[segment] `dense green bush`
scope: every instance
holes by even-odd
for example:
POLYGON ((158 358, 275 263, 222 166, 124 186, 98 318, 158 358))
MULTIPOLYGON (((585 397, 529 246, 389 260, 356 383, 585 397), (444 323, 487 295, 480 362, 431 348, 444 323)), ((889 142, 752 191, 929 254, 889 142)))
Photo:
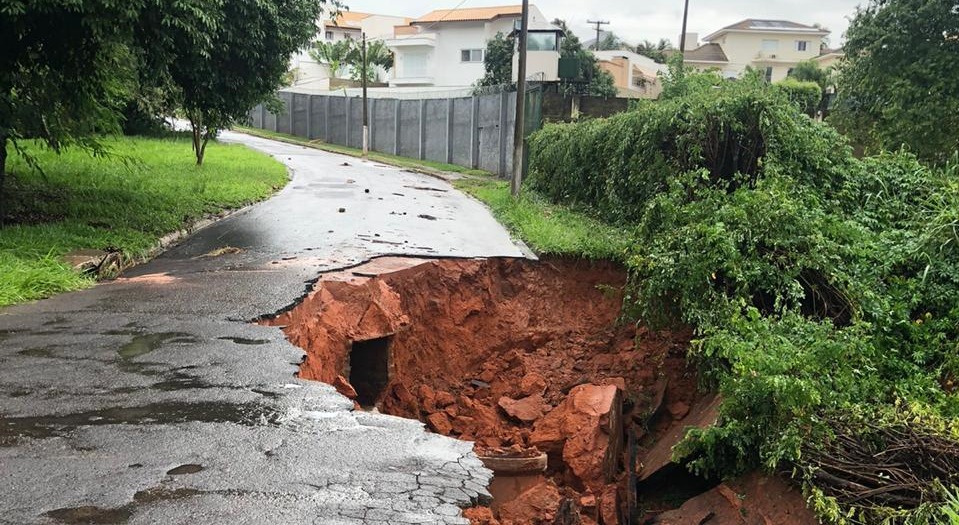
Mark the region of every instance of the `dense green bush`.
POLYGON ((751 468, 790 469, 806 484, 812 507, 827 521, 845 523, 939 523, 948 509, 946 487, 959 484, 959 432, 941 422, 959 418, 959 182, 959 158, 942 169, 927 167, 905 152, 855 159, 845 139, 827 125, 811 121, 781 86, 770 86, 752 77, 720 83, 715 75, 690 73, 673 66, 662 101, 641 103, 633 111, 607 119, 547 127, 532 137, 529 186, 553 200, 576 204, 635 232, 628 255, 627 310, 645 323, 693 325, 698 335, 690 352, 705 380, 724 395, 719 425, 691 433, 675 453, 697 472, 726 476, 751 468), (929 471, 907 463, 908 483, 880 476, 872 486, 854 468, 838 477, 823 475, 825 460, 840 446, 860 447, 863 457, 881 458, 889 450, 911 450, 942 463, 929 471), (909 433, 936 438, 936 450, 925 450, 917 443, 894 441, 909 433))
POLYGON ((815 82, 802 81, 789 77, 777 83, 775 86, 781 91, 795 104, 799 107, 802 112, 812 117, 814 117, 822 99, 822 88, 815 82))

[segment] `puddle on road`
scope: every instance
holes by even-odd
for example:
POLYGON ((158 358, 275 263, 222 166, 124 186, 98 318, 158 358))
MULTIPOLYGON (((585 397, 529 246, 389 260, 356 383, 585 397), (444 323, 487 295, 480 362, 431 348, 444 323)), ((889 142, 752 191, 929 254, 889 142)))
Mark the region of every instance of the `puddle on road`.
POLYGON ((173 476, 198 473, 204 470, 204 467, 198 464, 185 464, 174 468, 167 471, 167 475, 173 476))
POLYGON ((168 342, 173 343, 184 343, 188 344, 197 342, 196 338, 189 334, 178 332, 165 332, 167 333, 143 334, 134 336, 130 342, 122 346, 118 351, 121 358, 130 359, 144 355, 157 349, 164 344, 168 342))
POLYGON ((52 358, 56 357, 51 348, 40 347, 42 348, 32 348, 19 351, 18 354, 25 356, 41 358, 52 358))
POLYGON ((253 403, 203 402, 199 403, 170 402, 131 407, 116 407, 71 414, 29 417, 0 417, 0 447, 16 446, 23 438, 47 438, 64 435, 80 427, 125 424, 172 424, 196 421, 201 422, 229 422, 251 426, 258 424, 264 420, 273 421, 275 414, 265 406, 253 403))
POLYGON ((239 337, 234 337, 224 336, 217 339, 231 341, 236 344, 243 345, 263 345, 271 343, 269 339, 255 339, 239 337))
POLYGON ((70 524, 119 524, 127 522, 133 516, 133 509, 131 505, 113 509, 91 506, 85 506, 69 508, 62 508, 46 512, 44 515, 54 519, 61 523, 70 524))

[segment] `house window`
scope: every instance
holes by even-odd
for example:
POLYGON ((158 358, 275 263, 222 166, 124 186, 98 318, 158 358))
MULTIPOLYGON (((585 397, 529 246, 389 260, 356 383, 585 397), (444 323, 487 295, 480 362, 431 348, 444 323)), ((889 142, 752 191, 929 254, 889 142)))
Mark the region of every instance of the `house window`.
POLYGON ((424 52, 418 53, 407 53, 403 55, 403 69, 405 77, 412 78, 423 77, 427 76, 428 62, 428 54, 424 52))
POLYGON ((461 52, 461 62, 483 62, 484 49, 462 49, 461 52))
POLYGON ((767 67, 765 73, 765 81, 771 83, 772 81, 773 71, 773 67, 767 67))
POLYGON ((800 40, 796 42, 796 50, 802 52, 807 51, 808 43, 808 41, 800 40))
POLYGON ((773 52, 778 50, 779 45, 779 41, 774 39, 764 39, 762 42, 762 50, 766 52, 773 52))
POLYGON ((532 32, 528 34, 527 47, 527 51, 554 51, 558 50, 557 43, 557 34, 553 32, 532 32))
POLYGON ((325 39, 328 41, 330 41, 334 40, 334 35, 333 31, 326 31, 325 34, 325 39))

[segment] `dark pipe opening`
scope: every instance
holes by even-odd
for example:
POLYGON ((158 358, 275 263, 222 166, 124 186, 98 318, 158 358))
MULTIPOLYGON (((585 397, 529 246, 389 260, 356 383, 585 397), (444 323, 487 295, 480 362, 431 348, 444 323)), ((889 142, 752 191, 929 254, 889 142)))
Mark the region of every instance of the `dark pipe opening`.
POLYGON ((373 406, 380 397, 389 382, 389 338, 379 338, 370 340, 353 342, 349 357, 349 380, 357 393, 357 402, 364 407, 373 406))

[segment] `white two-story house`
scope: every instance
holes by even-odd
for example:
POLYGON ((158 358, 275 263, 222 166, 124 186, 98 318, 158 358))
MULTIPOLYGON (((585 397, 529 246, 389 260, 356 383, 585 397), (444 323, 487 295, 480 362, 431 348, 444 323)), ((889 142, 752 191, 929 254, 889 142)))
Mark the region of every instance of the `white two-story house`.
MULTIPOLYGON (((485 75, 484 58, 487 42, 498 33, 509 35, 521 18, 521 5, 511 6, 435 10, 406 24, 395 26, 393 36, 385 43, 395 54, 395 65, 389 83, 391 87, 444 87, 459 88, 473 85, 485 75)), ((541 11, 534 6, 530 6, 530 29, 527 76, 552 80, 557 77, 558 71, 560 30, 550 25, 541 11)), ((514 53, 514 79, 516 58, 514 53)))
POLYGON ((725 77, 738 77, 749 67, 762 71, 769 82, 783 80, 800 61, 818 58, 825 37, 831 33, 824 28, 780 20, 747 19, 705 36, 701 45, 697 41, 695 32, 684 35, 686 51, 683 62, 700 70, 719 69, 725 77))
MULTIPOLYGON (((343 10, 334 19, 324 16, 316 22, 317 32, 313 42, 335 42, 349 39, 359 42, 364 33, 369 40, 383 40, 393 36, 393 28, 397 25, 410 23, 410 19, 405 17, 366 13, 343 10)), ((331 88, 332 75, 327 65, 316 61, 310 56, 309 49, 304 49, 291 58, 291 65, 294 75, 293 87, 310 90, 327 90, 331 88)), ((388 73, 380 71, 382 80, 386 79, 388 73)), ((342 76, 344 71, 337 72, 342 76)))

